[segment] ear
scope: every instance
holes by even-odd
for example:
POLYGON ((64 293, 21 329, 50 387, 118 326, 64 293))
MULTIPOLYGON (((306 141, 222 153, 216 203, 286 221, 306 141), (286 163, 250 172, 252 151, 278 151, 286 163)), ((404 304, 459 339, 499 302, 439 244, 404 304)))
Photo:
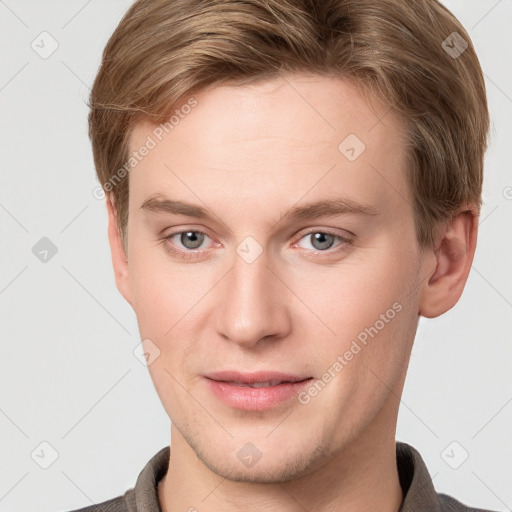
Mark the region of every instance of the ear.
POLYGON ((430 277, 423 287, 421 294, 419 306, 419 314, 428 318, 434 318, 444 313, 450 309, 458 302, 467 280, 473 260, 476 248, 478 225, 478 213, 475 207, 471 206, 457 213, 446 226, 441 234, 435 250, 431 249, 436 265, 435 269, 430 277))
POLYGON ((127 301, 133 308, 131 289, 129 275, 128 261, 123 247, 120 233, 118 227, 117 214, 115 205, 113 199, 110 194, 106 194, 106 204, 108 215, 108 237, 111 250, 112 261, 116 285, 119 291, 127 301))

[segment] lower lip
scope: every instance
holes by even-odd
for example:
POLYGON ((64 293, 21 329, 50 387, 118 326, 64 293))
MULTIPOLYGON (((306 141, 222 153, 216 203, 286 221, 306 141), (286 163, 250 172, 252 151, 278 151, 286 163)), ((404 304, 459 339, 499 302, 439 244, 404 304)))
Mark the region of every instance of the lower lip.
POLYGON ((298 395, 301 389, 309 384, 312 378, 299 382, 291 383, 291 382, 260 388, 254 388, 246 386, 239 386, 225 382, 217 381, 207 378, 206 382, 212 392, 227 405, 233 408, 254 411, 262 411, 273 407, 298 395))

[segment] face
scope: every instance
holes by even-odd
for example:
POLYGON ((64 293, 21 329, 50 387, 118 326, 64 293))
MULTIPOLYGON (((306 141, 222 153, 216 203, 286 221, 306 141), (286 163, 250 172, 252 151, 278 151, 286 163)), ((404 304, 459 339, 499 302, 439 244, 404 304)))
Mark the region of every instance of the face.
POLYGON ((406 180, 403 128, 387 107, 376 102, 369 106, 353 84, 340 79, 306 75, 293 75, 245 86, 219 86, 194 95, 196 102, 165 136, 147 121, 136 126, 131 139, 131 152, 148 143, 148 135, 155 144, 130 173, 127 269, 117 283, 136 313, 141 337, 148 345, 150 375, 174 429, 207 467, 221 476, 240 481, 275 482, 299 477, 327 464, 356 446, 369 448, 382 435, 394 435, 397 409, 418 318, 420 285, 425 263, 415 237, 411 195, 406 180), (273 385, 266 388, 238 385, 251 377, 273 385))

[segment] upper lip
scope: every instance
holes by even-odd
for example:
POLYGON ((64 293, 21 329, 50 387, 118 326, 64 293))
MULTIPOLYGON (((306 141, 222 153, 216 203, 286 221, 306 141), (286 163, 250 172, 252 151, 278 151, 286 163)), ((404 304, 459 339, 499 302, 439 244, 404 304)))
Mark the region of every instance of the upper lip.
POLYGON ((248 384, 273 381, 286 382, 300 382, 311 377, 272 371, 263 371, 244 373, 237 371, 220 371, 218 372, 212 372, 205 375, 209 379, 217 381, 230 382, 238 382, 248 384))

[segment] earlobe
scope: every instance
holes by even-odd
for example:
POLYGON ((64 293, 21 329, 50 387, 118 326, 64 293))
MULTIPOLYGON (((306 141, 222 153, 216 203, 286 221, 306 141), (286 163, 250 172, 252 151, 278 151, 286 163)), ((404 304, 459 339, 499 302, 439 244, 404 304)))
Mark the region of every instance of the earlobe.
POLYGON ((436 266, 431 276, 424 281, 419 310, 420 315, 429 318, 434 318, 444 313, 450 309, 458 302, 466 283, 472 264, 476 247, 478 224, 478 215, 475 209, 471 208, 463 211, 455 215, 445 228, 435 250, 431 250, 435 255, 436 266))
POLYGON ((108 216, 108 237, 111 250, 111 254, 116 286, 127 302, 133 307, 130 283, 128 262, 118 227, 117 215, 115 205, 113 199, 108 193, 106 196, 106 204, 108 216))

